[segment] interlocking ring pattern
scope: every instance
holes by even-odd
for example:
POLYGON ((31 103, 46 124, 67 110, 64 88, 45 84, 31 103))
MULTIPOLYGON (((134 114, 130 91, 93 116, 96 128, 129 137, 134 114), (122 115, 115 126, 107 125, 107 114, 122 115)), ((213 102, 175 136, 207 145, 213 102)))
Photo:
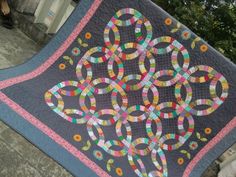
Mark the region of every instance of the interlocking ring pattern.
POLYGON ((105 46, 100 46, 89 49, 79 61, 76 67, 76 74, 79 81, 65 81, 58 84, 45 93, 45 98, 46 102, 51 109, 59 115, 68 121, 75 124, 86 124, 88 133, 91 139, 100 147, 109 154, 115 157, 120 157, 127 156, 128 161, 135 173, 139 176, 149 176, 168 177, 167 160, 164 152, 178 149, 187 141, 194 131, 194 121, 193 116, 205 116, 210 114, 216 110, 224 101, 227 97, 229 87, 225 77, 209 66, 201 65, 190 67, 190 57, 188 52, 184 46, 175 39, 169 36, 164 36, 153 39, 153 28, 149 20, 138 11, 131 8, 126 8, 118 11, 111 19, 106 26, 104 32, 104 40, 105 46), (210 98, 193 100, 193 91, 192 84, 210 84, 209 90, 210 98), (174 93, 176 100, 169 102, 159 102, 159 93, 158 88, 174 87, 174 93), (177 119, 177 126, 179 133, 170 133, 164 134, 162 124, 163 119, 177 119), (169 54, 173 68, 166 70, 157 70, 158 66, 158 59, 154 56, 164 55, 169 54), (121 39, 120 28, 134 27, 135 41, 122 43, 121 39), (108 94, 109 92, 111 96, 111 107, 102 109, 97 109, 97 104, 96 95, 108 94), (131 123, 139 123, 145 122, 146 134, 147 136, 134 139, 131 123), (128 94, 138 90, 142 92, 143 104, 129 105, 128 94), (107 70, 106 77, 94 78, 94 73, 92 65, 104 64, 107 63, 107 70), (139 73, 126 74, 125 61, 138 60, 139 73), (67 108, 63 100, 64 96, 71 97, 78 97, 78 101, 79 105, 77 109, 67 108), (118 139, 110 139, 104 132, 103 127, 110 127, 115 124, 115 132, 118 139), (142 157, 149 155, 155 168, 153 171, 147 172, 142 157), (160 79, 164 77, 170 78, 166 80, 160 79), (152 94, 151 100, 147 95, 152 94), (220 94, 216 89, 220 87, 220 94), (173 110, 167 112, 165 108, 173 110), (185 92, 185 97, 180 93, 185 92), (179 59, 183 60, 181 65, 179 59), (162 43, 164 47, 159 47, 162 43), (148 62, 148 67, 144 64, 148 62), (104 116, 109 117, 104 120, 104 116), (184 126, 184 122, 189 127, 184 126), (156 130, 152 130, 154 126, 156 130))

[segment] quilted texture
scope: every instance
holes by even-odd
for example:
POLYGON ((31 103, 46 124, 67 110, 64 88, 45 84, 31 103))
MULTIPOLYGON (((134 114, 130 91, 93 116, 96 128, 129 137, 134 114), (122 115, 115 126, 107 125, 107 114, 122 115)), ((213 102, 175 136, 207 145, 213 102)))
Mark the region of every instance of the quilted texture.
POLYGON ((156 176, 161 177, 200 176, 207 166, 231 145, 235 140, 236 112, 235 107, 236 79, 234 75, 236 68, 232 63, 210 47, 207 43, 150 1, 146 0, 121 1, 115 0, 85 0, 80 3, 75 11, 57 35, 39 54, 23 65, 0 72, 0 100, 0 115, 3 120, 60 163, 76 176, 156 176))

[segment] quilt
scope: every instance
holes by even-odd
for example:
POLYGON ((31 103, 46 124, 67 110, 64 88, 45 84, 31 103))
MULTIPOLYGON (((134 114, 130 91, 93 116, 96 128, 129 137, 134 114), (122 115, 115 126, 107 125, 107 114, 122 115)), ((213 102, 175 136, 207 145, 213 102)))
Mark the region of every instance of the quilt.
POLYGON ((83 177, 101 176, 148 177, 199 177, 213 161, 236 141, 236 86, 236 66, 210 46, 206 42, 149 0, 82 0, 59 32, 39 53, 23 65, 0 71, 0 119, 5 122, 71 172, 74 176, 83 177))

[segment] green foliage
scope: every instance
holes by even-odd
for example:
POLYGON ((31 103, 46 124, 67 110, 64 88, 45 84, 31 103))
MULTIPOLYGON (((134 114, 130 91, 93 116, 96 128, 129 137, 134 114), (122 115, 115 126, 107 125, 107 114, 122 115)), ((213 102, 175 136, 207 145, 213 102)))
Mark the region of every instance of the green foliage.
POLYGON ((157 4, 173 16, 182 23, 189 27, 190 29, 205 40, 211 45, 218 50, 224 55, 229 58, 236 63, 236 4, 235 0, 152 0, 157 4))

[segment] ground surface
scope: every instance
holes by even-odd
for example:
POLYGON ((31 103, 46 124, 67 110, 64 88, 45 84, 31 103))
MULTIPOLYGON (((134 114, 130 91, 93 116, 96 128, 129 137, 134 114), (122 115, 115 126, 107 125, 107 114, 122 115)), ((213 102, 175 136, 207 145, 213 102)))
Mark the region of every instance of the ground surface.
MULTIPOLYGON (((0 121, 0 177, 72 177, 71 175, 53 160, 46 155, 13 130, 0 121)), ((11 67, 15 66, 25 62, 41 48, 34 42, 26 36, 18 29, 10 30, 5 29, 0 26, 0 69, 11 67)), ((210 168, 207 173, 202 176, 204 177, 216 177, 216 169, 213 164, 213 168, 210 168)), ((80 177, 83 177, 82 173, 80 177)))

